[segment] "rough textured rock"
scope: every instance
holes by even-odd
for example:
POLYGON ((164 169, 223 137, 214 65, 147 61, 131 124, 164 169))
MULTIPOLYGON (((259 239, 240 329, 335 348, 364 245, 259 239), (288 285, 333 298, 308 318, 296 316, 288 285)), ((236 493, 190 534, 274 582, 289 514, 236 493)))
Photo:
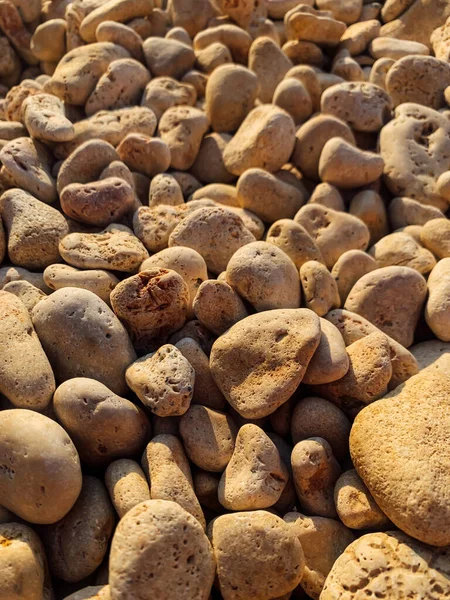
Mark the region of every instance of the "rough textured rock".
POLYGON ((216 382, 230 404, 245 418, 257 418, 267 416, 288 400, 297 388, 320 341, 320 326, 319 319, 313 312, 306 309, 280 309, 251 315, 236 324, 214 343, 211 354, 211 371, 216 382), (271 375, 270 381, 266 378, 269 371, 271 375))
POLYGON ((381 509, 395 525, 410 535, 426 543, 438 546, 447 546, 450 542, 449 531, 441 526, 449 517, 449 506, 446 500, 446 490, 450 485, 448 465, 450 460, 444 440, 449 426, 449 393, 450 379, 446 371, 430 365, 380 401, 364 409, 356 418, 350 437, 350 452, 356 469, 381 509), (396 469, 391 467, 394 458, 396 469))

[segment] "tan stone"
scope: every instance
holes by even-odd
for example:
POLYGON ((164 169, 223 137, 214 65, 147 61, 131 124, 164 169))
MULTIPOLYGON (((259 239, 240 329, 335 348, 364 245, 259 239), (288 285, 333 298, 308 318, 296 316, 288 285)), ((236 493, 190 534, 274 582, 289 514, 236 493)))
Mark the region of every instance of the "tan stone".
POLYGON ((300 583, 304 569, 304 555, 300 542, 290 527, 280 518, 266 511, 239 512, 223 515, 212 521, 209 526, 208 534, 212 544, 217 567, 217 574, 220 590, 224 600, 244 600, 249 597, 258 600, 268 600, 291 591, 300 583))
POLYGON ((238 431, 233 452, 219 483, 218 492, 219 501, 226 509, 235 511, 244 510, 255 510, 267 508, 273 505, 278 501, 289 478, 289 472, 282 460, 276 446, 262 429, 252 424, 246 424, 238 431))
POLYGON ((425 280, 417 271, 409 267, 387 266, 370 272, 357 281, 346 300, 344 308, 360 315, 378 327, 382 331, 407 348, 413 343, 414 332, 427 291, 425 280), (402 311, 398 310, 401 305, 402 311))
POLYGON ((295 265, 285 253, 277 247, 265 242, 260 241, 247 244, 235 252, 229 261, 226 270, 226 282, 235 289, 240 296, 252 304, 258 312, 275 309, 292 309, 299 308, 301 297, 299 277, 295 265))
POLYGON ((448 550, 433 549, 418 542, 401 533, 396 532, 382 533, 368 533, 351 544, 336 561, 326 581, 320 600, 343 600, 349 598, 348 587, 353 586, 367 596, 381 594, 387 597, 394 597, 400 593, 412 597, 417 596, 437 600, 450 591, 448 580, 448 550), (367 564, 377 576, 367 576, 367 564))
POLYGON ((423 542, 439 546, 446 546, 449 542, 448 530, 441 525, 447 521, 449 509, 445 492, 448 482, 447 455, 444 442, 448 425, 448 394, 449 380, 447 372, 432 365, 417 374, 382 400, 364 409, 356 419, 350 437, 350 450, 355 467, 380 508, 397 527, 423 542), (392 456, 395 457, 396 468, 392 470, 392 456))
POLYGON ((345 348, 345 344, 339 331, 333 324, 324 319, 320 319, 321 331, 321 337, 319 345, 309 364, 303 379, 303 383, 314 385, 332 382, 340 379, 345 376, 349 368, 349 359, 345 348))
POLYGON ((369 491, 362 480, 354 469, 343 473, 336 482, 334 495, 337 512, 340 519, 346 526, 352 529, 367 529, 383 527, 387 526, 390 522, 375 502, 369 491))
POLYGON ((162 500, 148 500, 132 508, 120 522, 114 534, 111 549, 109 582, 111 590, 111 597, 117 600, 126 600, 133 596, 144 597, 150 594, 160 600, 169 600, 180 593, 181 588, 187 594, 199 600, 208 600, 214 579, 215 568, 213 552, 201 526, 196 519, 175 502, 162 500))
POLYGON ((140 503, 150 499, 150 490, 143 471, 135 461, 123 458, 114 461, 110 463, 105 473, 105 483, 119 518, 121 518, 135 506, 140 503))
POLYGON ((177 503, 186 511, 195 517, 204 529, 206 524, 203 512, 195 495, 189 462, 179 438, 168 434, 162 434, 153 438, 147 446, 142 459, 143 467, 151 483, 151 500, 169 500, 177 503))
POLYGON ((309 517, 298 512, 289 512, 284 517, 285 521, 295 534, 301 543, 305 556, 305 569, 300 586, 313 600, 318 600, 327 576, 337 559, 354 539, 353 533, 337 520, 317 516, 309 517))
POLYGON ((345 252, 352 249, 365 250, 368 244, 370 235, 367 226, 359 219, 349 214, 332 210, 317 204, 308 204, 300 209, 294 219, 298 223, 304 227, 315 241, 321 252, 327 267, 332 268, 340 256, 345 252))
POLYGON ((226 332, 214 343, 211 354, 211 368, 214 379, 231 405, 245 418, 258 418, 272 413, 290 397, 298 386, 320 341, 320 326, 318 317, 311 311, 304 309, 285 309, 269 311, 252 315, 239 322, 226 332), (272 373, 270 379, 266 378, 268 372, 272 373))

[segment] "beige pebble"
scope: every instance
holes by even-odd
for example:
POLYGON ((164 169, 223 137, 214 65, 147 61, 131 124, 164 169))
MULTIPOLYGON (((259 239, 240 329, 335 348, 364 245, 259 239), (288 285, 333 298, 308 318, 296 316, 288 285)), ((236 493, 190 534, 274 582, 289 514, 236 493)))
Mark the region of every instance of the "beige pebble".
POLYGON ((316 437, 297 442, 292 452, 291 461, 294 483, 301 508, 317 516, 333 518, 337 516, 333 496, 334 485, 341 473, 341 469, 332 452, 332 448, 327 441, 319 437, 316 437))
POLYGON ((286 31, 288 39, 294 39, 316 43, 320 45, 332 46, 336 46, 345 30, 347 26, 343 22, 332 18, 329 12, 314 9, 300 5, 292 9, 286 14, 284 19, 286 31))
POLYGON ((253 168, 245 171, 240 177, 237 183, 237 199, 241 207, 250 210, 264 221, 271 223, 279 219, 292 219, 304 203, 304 198, 300 190, 293 186, 281 180, 274 175, 260 168, 253 168))
POLYGON ((49 584, 47 569, 47 562, 43 545, 37 534, 31 528, 24 524, 12 522, 13 523, 1 523, 0 528, 0 562, 2 567, 1 586, 5 598, 13 598, 19 600, 38 600, 51 597, 52 593, 49 584))
POLYGON ((425 318, 428 325, 436 337, 445 342, 450 341, 450 328, 448 295, 450 283, 450 258, 444 258, 438 262, 431 272, 428 281, 428 286, 429 294, 425 309, 425 318))
POLYGON ((349 368, 349 359, 346 351, 345 344, 339 331, 334 325, 325 319, 320 319, 321 331, 321 337, 319 345, 309 364, 303 379, 303 383, 311 385, 322 384, 338 380, 345 376, 349 368))
POLYGON ((290 219, 282 219, 272 224, 267 233, 266 240, 267 242, 276 246, 285 252, 294 263, 299 270, 304 263, 311 261, 323 262, 323 257, 318 247, 313 239, 306 230, 306 229, 296 222, 290 219))
POLYGON ((162 141, 166 143, 170 151, 171 159, 170 165, 174 169, 187 170, 191 167, 195 160, 199 151, 202 139, 208 128, 209 124, 207 116, 200 110, 194 107, 178 106, 167 109, 159 121, 159 131, 162 141))
POLYGON ((206 471, 221 473, 231 460, 235 446, 237 427, 230 416, 222 412, 200 405, 192 405, 180 420, 180 433, 187 456, 196 466, 206 471))
POLYGON ((206 48, 197 52, 196 55, 196 66, 205 73, 210 74, 217 68, 223 65, 232 63, 232 56, 228 47, 221 43, 213 43, 206 48))
POLYGON ((207 280, 200 284, 196 295, 193 301, 193 311, 197 319, 206 327, 215 334, 219 336, 237 322, 248 316, 248 312, 241 298, 231 286, 225 281, 211 280, 207 280))
POLYGON ((176 502, 189 513, 194 516, 204 529, 206 524, 203 512, 195 495, 189 462, 179 438, 168 434, 162 434, 153 438, 148 445, 143 456, 143 467, 149 476, 152 500, 168 500, 176 502))
POLYGON ((436 261, 432 253, 428 250, 420 245, 416 240, 406 233, 400 232, 395 232, 382 238, 370 248, 369 253, 375 260, 379 268, 383 267, 396 265, 413 268, 423 275, 427 275, 436 266, 436 261))
POLYGON ((322 112, 332 115, 344 121, 356 131, 369 132, 378 132, 390 118, 391 110, 391 101, 389 95, 382 89, 370 83, 364 82, 348 82, 329 87, 322 95, 321 102, 322 112))
POLYGON ((73 125, 66 116, 64 105, 62 101, 55 96, 48 94, 36 94, 28 97, 23 103, 22 106, 24 122, 31 136, 35 139, 51 142, 64 142, 69 141, 73 138, 75 134, 73 125))
POLYGON ((344 306, 346 310, 357 313, 378 327, 382 331, 407 348, 413 343, 414 331, 427 292, 425 279, 417 271, 408 267, 396 266, 389 266, 377 269, 363 276, 355 285, 348 296, 344 306), (401 312, 399 306, 403 307, 401 312))
POLYGON ((66 220, 60 212, 35 198, 27 192, 14 188, 4 193, 0 199, 0 211, 7 235, 8 241, 7 247, 10 260, 16 265, 35 270, 43 269, 53 263, 61 261, 59 250, 59 242, 70 232, 66 220))
POLYGON ((121 458, 110 463, 105 473, 105 482, 112 502, 118 515, 120 519, 135 506, 140 503, 150 499, 150 490, 143 471, 135 461, 125 458, 121 458))
POLYGON ((333 308, 339 308, 340 304, 340 299, 338 289, 336 282, 329 271, 322 263, 315 261, 307 261, 300 267, 300 280, 307 308, 313 310, 319 317, 323 316, 333 308))
POLYGON ((429 55, 429 49, 426 45, 410 40, 405 40, 388 37, 378 37, 373 39, 369 48, 370 53, 375 59, 386 58, 397 60, 406 56, 417 55, 429 55))
POLYGON ((235 176, 228 171, 225 167, 223 159, 223 153, 228 143, 231 139, 231 135, 223 133, 212 133, 204 136, 198 153, 194 163, 191 169, 192 174, 205 184, 211 184, 216 185, 229 184, 235 181, 235 176))
POLYGON ((371 152, 363 151, 340 138, 331 138, 325 145, 320 156, 319 169, 319 175, 323 182, 327 182, 341 189, 348 189, 357 188, 372 183, 378 179, 383 173, 384 161, 378 154, 371 152))
POLYGON ((40 340, 54 370, 57 380, 61 382, 74 377, 89 377, 107 385, 114 393, 126 395, 128 389, 125 382, 125 368, 137 358, 125 329, 108 306, 96 295, 88 290, 69 287, 58 290, 37 304, 32 314, 33 323, 40 340), (61 337, 61 330, 66 333, 61 337))
POLYGON ((202 255, 209 270, 216 274, 225 270, 230 259, 239 248, 254 241, 254 235, 245 227, 241 218, 224 208, 214 207, 208 208, 204 207, 194 211, 175 227, 169 238, 169 247, 182 246, 190 247, 202 255))
POLYGON ((85 142, 77 147, 61 165, 57 177, 57 189, 60 194, 67 185, 78 183, 83 184, 98 180, 103 172, 111 163, 120 159, 118 154, 113 146, 107 142, 99 139, 94 139, 85 142))
POLYGON ((220 474, 203 471, 199 469, 193 474, 195 493, 202 507, 206 508, 219 514, 223 509, 218 500, 217 491, 220 479, 220 474))
POLYGON ((352 532, 337 520, 316 516, 309 517, 298 512, 289 512, 284 517, 285 521, 297 537, 301 544, 305 555, 305 569, 300 586, 311 598, 318 600, 324 585, 326 577, 332 568, 336 560, 354 539, 352 532))
POLYGON ((162 417, 182 415, 188 410, 193 396, 195 377, 195 371, 188 361, 176 347, 169 344, 160 347, 155 353, 142 357, 127 368, 126 375, 127 384, 136 394, 141 401, 146 406, 155 414, 162 417))
POLYGON ((443 467, 446 461, 447 449, 441 443, 448 421, 448 371, 439 367, 439 362, 421 371, 383 399, 364 409, 356 418, 350 437, 350 448, 353 464, 380 508, 399 529, 425 543, 437 546, 448 546, 449 532, 442 524, 447 521, 448 505, 445 500, 445 490, 448 485, 448 472, 443 467), (397 455, 395 471, 388 456, 388 448, 403 448, 397 455), (427 444, 423 444, 423 432, 427 432, 427 444))
POLYGON ((345 0, 337 5, 329 0, 320 0, 316 3, 318 8, 323 11, 330 11, 334 18, 347 24, 355 23, 359 18, 362 10, 363 0, 345 0))
POLYGON ((81 467, 77 451, 65 430, 53 420, 34 411, 21 409, 1 411, 0 419, 1 443, 0 447, 5 465, 0 477, 0 504, 29 523, 48 524, 57 522, 69 512, 79 495, 82 483, 81 467))
POLYGON ((132 58, 123 58, 110 63, 105 73, 101 76, 94 89, 87 100, 85 106, 86 115, 90 116, 101 110, 112 110, 130 106, 139 102, 146 85, 150 80, 151 76, 148 70, 138 61, 132 58))
POLYGON ((293 411, 290 426, 290 430, 294 444, 309 438, 324 438, 330 445, 336 458, 341 461, 348 456, 348 439, 351 427, 351 423, 343 411, 331 402, 322 398, 310 396, 301 399, 296 405, 293 411))
POLYGON ((243 64, 247 64, 249 50, 252 43, 252 38, 249 33, 234 24, 228 23, 223 24, 210 27, 196 35, 194 39, 194 49, 198 50, 202 49, 215 42, 221 42, 229 48, 236 63, 243 64))
POLYGON ((409 102, 422 104, 433 109, 440 109, 444 104, 444 90, 450 83, 450 67, 447 62, 430 56, 421 56, 416 54, 401 58, 390 68, 386 78, 386 89, 392 99, 394 106, 409 102))
POLYGON ((333 184, 324 182, 317 185, 316 186, 308 201, 309 204, 320 204, 323 206, 337 210, 345 211, 345 204, 340 192, 333 184))
POLYGON ((158 138, 153 138, 143 134, 137 133, 130 133, 122 139, 117 149, 117 151, 122 161, 128 166, 130 170, 141 173, 151 178, 165 171, 169 168, 171 160, 171 152, 169 146, 162 140, 158 138))
POLYGON ((289 159, 293 149, 295 140, 295 127, 291 116, 283 110, 273 105, 262 105, 253 109, 247 116, 232 139, 226 147, 223 155, 225 167, 235 175, 240 175, 246 170, 253 167, 264 168, 270 172, 278 171, 289 159))
POLYGON ((145 248, 128 227, 116 224, 111 224, 99 233, 72 233, 64 237, 59 244, 59 251, 63 259, 72 266, 79 268, 98 269, 108 269, 125 272, 134 272, 148 255, 145 248))
POLYGON ((175 502, 157 499, 145 501, 131 509, 119 523, 114 535, 111 548, 109 582, 111 589, 111 597, 117 600, 126 600, 133 596, 144 598, 150 595, 161 600, 170 600, 183 591, 183 595, 201 600, 208 600, 214 579, 215 567, 212 549, 199 522, 175 502), (140 550, 143 543, 144 549, 140 550))
POLYGON ((391 202, 388 208, 389 218, 391 225, 394 230, 411 225, 422 225, 434 219, 444 219, 443 215, 441 211, 433 206, 424 205, 410 198, 404 197, 396 197, 391 202))
POLYGON ((352 249, 366 250, 369 240, 369 231, 366 225, 359 219, 351 215, 326 208, 318 204, 308 204, 302 207, 295 217, 295 221, 304 227, 315 241, 321 252, 327 267, 331 269, 340 256, 345 252, 352 249))
POLYGON ((305 561, 301 544, 293 531, 282 519, 267 511, 259 511, 240 512, 222 515, 212 521, 208 530, 217 566, 217 575, 221 593, 225 600, 251 598, 268 600, 294 590, 301 580, 304 571, 305 561), (264 547, 264 554, 259 550, 264 547))
POLYGON ((421 231, 420 238, 421 243, 439 259, 445 258, 450 256, 450 227, 447 219, 442 217, 442 218, 433 219, 425 223, 421 231))
POLYGON ((378 533, 367 534, 353 542, 336 561, 326 581, 321 600, 338 600, 348 595, 346 588, 353 585, 366 596, 379 594, 394 598, 400 588, 405 595, 431 595, 437 598, 441 595, 449 592, 448 578, 445 566, 448 559, 446 550, 436 549, 423 545, 400 532, 378 533), (363 570, 368 561, 378 575, 370 578, 363 570))
POLYGON ((446 134, 450 130, 448 119, 438 112, 430 108, 413 103, 407 103, 399 106, 395 109, 395 118, 382 129, 379 142, 380 153, 385 162, 384 181, 393 195, 411 198, 423 204, 434 206, 445 212, 448 207, 448 201, 440 195, 437 183, 439 176, 448 171, 448 161, 446 157, 450 152, 450 142, 446 134), (440 144, 436 143, 439 138, 440 144))
POLYGON ((256 510, 270 507, 278 501, 287 482, 289 475, 288 469, 283 462, 276 446, 262 429, 252 424, 247 424, 240 428, 236 438, 234 450, 230 460, 221 478, 218 489, 218 497, 221 504, 228 510, 256 510))
POLYGON ((261 102, 266 103, 271 103, 278 84, 282 81, 286 73, 293 65, 291 61, 275 42, 267 37, 257 37, 253 42, 250 48, 248 60, 248 68, 256 74, 259 83, 258 90, 258 97, 261 102))
POLYGON ((165 111, 169 108, 180 105, 189 105, 193 106, 196 102, 197 96, 195 88, 191 85, 180 82, 171 77, 155 77, 147 85, 141 101, 142 106, 149 107, 159 120, 165 111))
POLYGON ((110 177, 99 181, 86 184, 75 183, 65 187, 60 194, 61 207, 66 215, 76 221, 99 227, 105 227, 113 223, 119 222, 131 209, 135 200, 134 188, 122 178, 110 177))
POLYGON ((153 7, 153 3, 146 0, 107 0, 92 11, 83 19, 80 25, 80 34, 84 41, 90 43, 95 42, 95 33, 99 24, 104 21, 110 21, 125 22, 137 17, 144 17, 150 15, 153 7))
POLYGON ((166 39, 151 36, 147 38, 143 44, 144 57, 148 68, 152 75, 156 77, 164 76, 179 79, 190 70, 193 68, 195 61, 195 55, 193 49, 185 44, 176 40, 166 39))
POLYGON ((2 318, 0 322, 1 349, 0 356, 0 391, 11 403, 14 407, 42 411, 48 406, 55 389, 55 381, 53 371, 39 339, 33 327, 28 310, 24 303, 15 295, 6 291, 0 291, 0 301, 2 318))
POLYGON ((279 248, 266 242, 259 241, 247 244, 233 254, 226 269, 226 282, 237 291, 240 296, 252 304, 258 312, 273 309, 294 309, 300 306, 301 295, 299 278, 297 270, 291 259, 279 248))
POLYGON ((369 190, 360 191, 352 198, 349 209, 350 214, 354 215, 363 221, 367 226, 370 232, 370 240, 369 245, 372 245, 388 234, 389 232, 387 213, 385 205, 380 195, 374 190, 369 190))
POLYGON ((141 61, 143 60, 143 51, 142 46, 143 40, 139 34, 125 24, 107 20, 100 23, 97 28, 95 34, 97 42, 111 42, 124 47, 134 59, 141 61))
POLYGON ((356 56, 364 52, 367 48, 370 42, 378 36, 380 28, 380 22, 376 19, 361 19, 361 22, 351 24, 341 36, 339 48, 348 50, 352 56, 356 56))
POLYGON ((53 405, 56 417, 70 435, 83 461, 92 466, 104 466, 115 458, 132 456, 141 451, 149 434, 150 428, 146 415, 142 410, 129 401, 117 395, 102 383, 93 379, 80 377, 68 380, 59 386, 54 394, 53 405))
POLYGON ((250 70, 240 65, 233 64, 220 66, 209 76, 205 91, 206 110, 212 129, 216 132, 233 132, 237 130, 247 115, 254 106, 259 87, 257 76, 250 70))
POLYGON ((340 256, 334 265, 331 271, 332 276, 335 278, 342 305, 343 304, 354 285, 364 275, 378 268, 377 264, 374 258, 368 254, 360 250, 349 250, 340 256))
POLYGON ((84 476, 80 495, 71 510, 58 522, 48 526, 45 533, 45 540, 50 570, 54 576, 69 582, 78 582, 90 575, 99 567, 107 552, 109 541, 114 529, 115 514, 106 488, 101 480, 91 476, 84 476))
POLYGON ((12 187, 19 187, 28 192, 43 202, 50 203, 55 202, 57 195, 55 182, 51 174, 51 170, 53 163, 53 159, 51 153, 41 142, 22 137, 8 142, 0 151, 0 161, 14 185, 12 187))
POLYGON ((189 289, 183 278, 176 272, 170 269, 153 268, 139 273, 120 282, 111 293, 111 304, 115 313, 125 324, 135 346, 144 352, 154 350, 155 344, 164 340, 185 323, 189 299, 189 289))
POLYGON ((67 265, 59 264, 54 264, 47 267, 44 272, 44 280, 47 286, 52 290, 56 290, 67 287, 74 287, 89 290, 98 296, 109 305, 110 299, 110 293, 119 282, 118 278, 111 272, 100 270, 91 270, 83 271, 67 265))
POLYGON ((393 59, 385 58, 381 58, 376 60, 371 69, 369 77, 369 82, 373 84, 377 85, 386 91, 386 80, 387 74, 389 70, 395 62, 393 59))
MULTIPOLYGON (((346 345, 348 346, 368 335, 375 332, 380 332, 380 329, 361 316, 347 310, 336 309, 326 315, 326 319, 335 325, 340 331, 346 345)), ((407 349, 392 338, 385 334, 389 342, 392 371, 392 376, 388 386, 389 390, 395 389, 399 385, 417 373, 419 369, 417 362, 412 354, 407 349)))
POLYGON ((30 42, 30 49, 36 57, 42 61, 49 61, 58 62, 64 56, 66 49, 66 41, 65 41, 67 26, 65 19, 51 19, 39 25, 34 32, 30 42))
POLYGON ((387 526, 390 522, 377 505, 366 486, 355 470, 353 469, 343 473, 336 482, 335 491, 335 502, 338 515, 341 521, 348 527, 352 529, 369 529, 387 526))
POLYGON ((174 206, 184 204, 184 197, 180 186, 174 177, 167 173, 160 173, 153 177, 150 184, 149 195, 149 206, 152 207, 162 204, 174 206))
POLYGON ((349 368, 346 374, 340 380, 318 386, 314 388, 315 393, 335 403, 352 417, 368 404, 373 402, 386 394, 392 375, 392 369, 389 344, 385 335, 380 332, 374 332, 351 344, 346 349, 349 361, 349 368))
POLYGON ((3 286, 3 291, 11 293, 19 298, 25 306, 30 314, 37 303, 47 296, 44 292, 27 281, 12 281, 3 286))
POLYGON ((304 309, 280 309, 254 314, 240 321, 221 336, 213 345, 210 362, 212 374, 218 386, 233 408, 244 418, 257 418, 267 416, 288 400, 299 384, 320 341, 320 325, 318 317, 311 311, 304 309), (267 379, 267 372, 271 372, 271 378, 267 379))

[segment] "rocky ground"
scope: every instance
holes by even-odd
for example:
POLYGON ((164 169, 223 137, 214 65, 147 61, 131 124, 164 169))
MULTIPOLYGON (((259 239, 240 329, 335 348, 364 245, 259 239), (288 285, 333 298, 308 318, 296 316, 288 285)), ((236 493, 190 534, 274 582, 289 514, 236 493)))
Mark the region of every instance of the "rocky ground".
POLYGON ((441 600, 450 597, 450 221, 446 217, 450 203, 450 0, 151 0, 0 0, 0 600, 441 600))

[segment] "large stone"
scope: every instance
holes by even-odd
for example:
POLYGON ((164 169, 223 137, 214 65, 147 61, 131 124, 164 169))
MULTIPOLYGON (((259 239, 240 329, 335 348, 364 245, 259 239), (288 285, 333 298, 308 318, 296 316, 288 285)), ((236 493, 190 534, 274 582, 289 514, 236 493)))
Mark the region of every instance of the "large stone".
POLYGON ((365 535, 351 544, 337 560, 326 580, 324 589, 320 597, 321 600, 352 600, 356 598, 383 598, 391 600, 410 599, 439 600, 450 595, 449 573, 450 569, 450 550, 434 549, 421 544, 405 535, 397 532, 382 533, 377 532, 365 535))
POLYGON ((437 368, 438 363, 423 370, 381 400, 365 408, 356 418, 350 436, 350 452, 356 469, 381 509, 397 527, 412 536, 428 544, 443 546, 450 544, 450 504, 448 500, 450 491, 450 453, 448 442, 450 427, 450 376, 447 369, 437 368))

